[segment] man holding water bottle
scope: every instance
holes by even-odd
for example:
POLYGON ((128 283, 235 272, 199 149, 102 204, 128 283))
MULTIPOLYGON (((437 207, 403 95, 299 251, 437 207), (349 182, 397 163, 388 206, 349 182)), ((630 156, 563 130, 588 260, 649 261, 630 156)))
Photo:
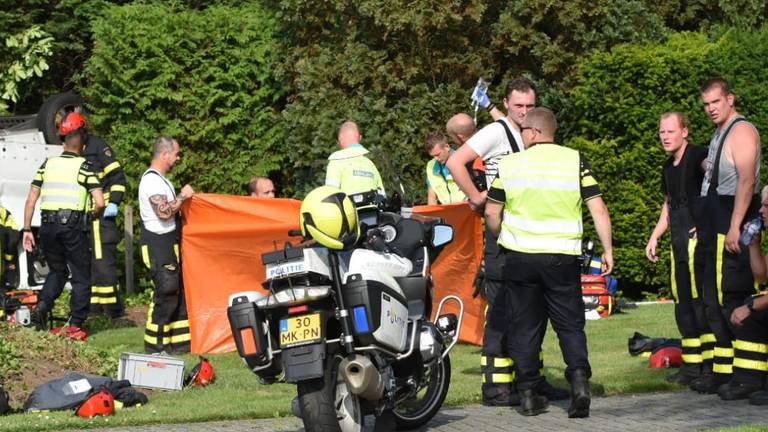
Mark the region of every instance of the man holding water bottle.
MULTIPOLYGON (((527 113, 535 107, 537 94, 534 84, 526 78, 520 77, 510 81, 507 85, 503 102, 508 114, 477 131, 451 155, 446 164, 455 182, 468 198, 473 209, 482 212, 486 199, 486 190, 480 191, 473 182, 466 165, 479 157, 484 161, 486 173, 486 189, 498 175, 498 161, 505 155, 525 150, 520 127, 527 113)), ((498 237, 486 229, 484 254, 485 272, 484 289, 488 306, 481 359, 483 404, 490 406, 505 406, 518 405, 520 400, 514 386, 514 365, 507 348, 508 318, 508 302, 503 279, 503 266, 504 258, 497 243, 498 237)), ((561 400, 569 398, 569 391, 554 387, 543 379, 537 390, 551 400, 561 400)), ((476 90, 473 95, 473 101, 496 117, 500 112, 484 93, 476 90)), ((464 116, 454 116, 448 125, 448 130, 453 129, 453 123, 464 116)))
POLYGON ((707 320, 715 338, 713 373, 692 381, 691 388, 703 393, 716 393, 724 400, 744 399, 763 388, 768 364, 763 359, 768 347, 758 335, 732 324, 729 319, 734 309, 744 304, 756 291, 747 245, 740 245, 741 230, 744 224, 756 217, 760 201, 758 196, 761 153, 760 137, 757 129, 735 110, 735 95, 723 78, 714 78, 705 82, 699 90, 706 113, 717 127, 710 142, 705 174, 700 194, 702 198, 697 208, 698 236, 697 262, 701 257, 704 267, 703 298, 707 320))

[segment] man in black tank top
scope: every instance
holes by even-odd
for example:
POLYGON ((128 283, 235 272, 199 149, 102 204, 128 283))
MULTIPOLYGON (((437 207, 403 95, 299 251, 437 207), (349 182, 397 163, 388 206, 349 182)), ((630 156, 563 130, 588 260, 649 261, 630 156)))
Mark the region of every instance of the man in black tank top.
POLYGON ((756 128, 735 110, 735 97, 726 81, 721 78, 714 78, 704 83, 700 90, 706 113, 717 127, 711 141, 705 176, 701 189, 702 202, 696 213, 700 246, 697 250, 697 263, 700 258, 704 266, 703 297, 707 320, 716 340, 713 355, 713 374, 692 382, 691 387, 702 393, 718 393, 723 400, 743 399, 763 387, 767 370, 765 336, 751 330, 749 326, 733 326, 728 319, 735 308, 745 303, 756 291, 747 247, 739 244, 740 231, 745 222, 755 217, 759 206, 758 188, 760 160, 760 139, 756 128))
POLYGON ((688 384, 702 374, 703 350, 709 347, 701 342, 703 337, 707 341, 709 332, 705 317, 703 303, 700 297, 701 280, 695 277, 693 255, 697 242, 695 225, 691 211, 691 204, 698 198, 703 177, 702 162, 707 158, 707 149, 701 146, 688 144, 688 117, 680 112, 669 112, 662 115, 660 120, 659 135, 663 148, 670 156, 663 165, 662 188, 664 199, 659 219, 646 247, 646 255, 653 263, 659 260, 656 249, 658 241, 669 227, 672 236, 671 249, 671 289, 675 304, 675 319, 682 337, 683 365, 679 371, 667 377, 667 381, 688 384))

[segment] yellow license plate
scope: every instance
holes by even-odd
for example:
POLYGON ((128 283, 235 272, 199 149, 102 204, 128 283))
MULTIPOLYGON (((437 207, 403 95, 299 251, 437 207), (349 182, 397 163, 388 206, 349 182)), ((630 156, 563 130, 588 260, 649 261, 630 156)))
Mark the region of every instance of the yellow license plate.
POLYGON ((280 319, 280 344, 282 348, 312 343, 321 339, 320 313, 306 315, 280 319))

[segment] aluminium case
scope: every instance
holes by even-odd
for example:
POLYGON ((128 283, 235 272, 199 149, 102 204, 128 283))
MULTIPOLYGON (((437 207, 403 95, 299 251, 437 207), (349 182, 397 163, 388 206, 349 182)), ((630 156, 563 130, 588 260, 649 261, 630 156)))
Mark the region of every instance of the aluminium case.
POLYGON ((127 379, 134 387, 165 390, 181 390, 183 387, 185 365, 183 360, 179 358, 168 356, 133 353, 121 353, 118 369, 118 380, 127 379))

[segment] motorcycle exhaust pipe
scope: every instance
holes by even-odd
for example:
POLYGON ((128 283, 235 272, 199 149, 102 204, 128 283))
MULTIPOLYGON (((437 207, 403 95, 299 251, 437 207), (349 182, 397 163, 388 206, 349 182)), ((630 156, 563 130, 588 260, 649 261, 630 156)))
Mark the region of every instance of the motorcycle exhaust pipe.
POLYGON ((384 380, 376 367, 369 358, 361 355, 353 355, 342 360, 339 366, 339 372, 346 383, 350 392, 357 395, 366 400, 379 400, 383 394, 384 388, 384 380))

